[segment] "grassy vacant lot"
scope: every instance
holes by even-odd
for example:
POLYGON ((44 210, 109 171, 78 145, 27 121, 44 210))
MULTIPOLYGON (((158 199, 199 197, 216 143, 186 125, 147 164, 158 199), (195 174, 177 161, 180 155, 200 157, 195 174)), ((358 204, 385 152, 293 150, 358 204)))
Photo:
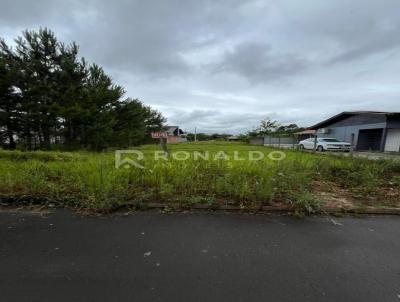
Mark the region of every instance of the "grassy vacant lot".
POLYGON ((300 211, 311 212, 318 210, 320 206, 345 206, 349 204, 381 206, 400 206, 400 163, 386 160, 373 161, 359 158, 348 158, 325 154, 314 154, 295 151, 285 151, 286 159, 279 161, 270 160, 267 155, 275 149, 234 143, 190 143, 170 146, 170 152, 187 151, 191 154, 188 160, 167 159, 155 161, 153 152, 161 149, 157 146, 144 146, 137 149, 144 153, 144 159, 139 162, 146 168, 115 168, 114 152, 100 153, 85 153, 0 151, 0 199, 2 203, 44 203, 55 206, 64 206, 88 210, 108 211, 122 206, 145 207, 146 203, 151 202, 186 205, 195 204, 230 204, 239 205, 244 208, 256 208, 262 205, 290 206, 300 211), (248 160, 248 151, 262 151, 265 155, 264 160, 254 161, 248 160), (195 160, 192 155, 195 150, 204 155, 209 152, 209 160, 199 159, 195 160), (245 160, 234 160, 234 154, 237 150, 236 156, 245 160), (223 150, 229 159, 219 152, 223 150))

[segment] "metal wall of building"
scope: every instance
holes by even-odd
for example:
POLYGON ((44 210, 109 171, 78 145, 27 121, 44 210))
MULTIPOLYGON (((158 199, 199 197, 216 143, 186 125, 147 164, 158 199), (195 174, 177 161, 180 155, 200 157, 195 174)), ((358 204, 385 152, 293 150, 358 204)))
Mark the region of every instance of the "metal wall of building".
POLYGON ((388 129, 385 145, 385 151, 392 152, 400 152, 400 129, 388 129))
POLYGON ((296 139, 293 137, 281 136, 283 137, 271 136, 265 136, 264 139, 264 145, 280 145, 278 144, 288 145, 297 143, 296 139))
POLYGON ((291 148, 297 144, 297 141, 295 137, 291 137, 283 136, 285 137, 271 136, 263 136, 265 137, 260 137, 250 138, 249 141, 250 144, 255 145, 272 146, 276 147, 291 148))
POLYGON ((357 150, 366 150, 369 148, 375 151, 386 151, 384 149, 396 149, 397 143, 392 141, 397 139, 397 136, 393 137, 394 133, 391 129, 400 129, 400 119, 399 114, 388 115, 379 113, 366 113, 364 114, 359 114, 347 117, 330 124, 328 122, 323 128, 326 133, 322 133, 320 128, 318 132, 318 137, 333 138, 350 143, 352 143, 352 135, 354 135, 353 147, 357 150), (390 133, 390 141, 387 148, 386 147, 386 142, 388 135, 390 133))
POLYGON ((250 138, 249 141, 250 144, 253 145, 264 145, 264 138, 262 137, 253 137, 255 138, 250 138))
POLYGON ((318 137, 335 138, 339 140, 351 143, 352 134, 354 134, 354 146, 357 146, 358 140, 359 131, 363 129, 382 129, 386 127, 386 123, 384 121, 383 123, 369 124, 354 125, 350 126, 336 127, 329 127, 325 128, 328 132, 323 134, 319 133, 318 132, 318 137))

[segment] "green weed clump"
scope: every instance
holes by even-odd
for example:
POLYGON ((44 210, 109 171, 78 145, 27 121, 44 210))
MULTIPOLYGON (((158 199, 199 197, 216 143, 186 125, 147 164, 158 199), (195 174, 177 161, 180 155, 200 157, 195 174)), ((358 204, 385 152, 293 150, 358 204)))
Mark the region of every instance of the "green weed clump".
POLYGON ((294 195, 288 197, 288 201, 297 216, 302 216, 306 214, 312 214, 316 213, 320 210, 320 206, 321 206, 320 202, 315 196, 308 192, 302 192, 298 194, 292 194, 294 195))
POLYGON ((370 161, 366 159, 349 158, 292 151, 285 151, 286 157, 283 161, 273 161, 267 156, 274 149, 232 143, 190 143, 170 146, 170 152, 187 151, 191 154, 187 160, 179 160, 173 157, 167 159, 155 160, 154 152, 160 150, 158 146, 144 146, 138 149, 143 152, 144 157, 140 162, 144 169, 135 167, 115 169, 114 153, 85 153, 0 151, 0 199, 9 202, 22 200, 26 203, 51 203, 52 205, 106 211, 123 206, 144 207, 150 202, 158 202, 183 205, 202 204, 213 206, 219 204, 228 204, 239 205, 244 208, 255 208, 277 202, 285 203, 300 213, 313 213, 318 211, 320 205, 313 195, 314 181, 330 181, 352 192, 357 196, 368 196, 378 187, 389 183, 394 187, 398 182, 398 164, 387 161, 370 161), (248 151, 260 151, 265 155, 263 160, 253 161, 248 159, 248 151), (209 154, 208 160, 196 159, 192 156, 194 152, 209 154), (212 158, 222 151, 226 154, 229 158, 212 158))

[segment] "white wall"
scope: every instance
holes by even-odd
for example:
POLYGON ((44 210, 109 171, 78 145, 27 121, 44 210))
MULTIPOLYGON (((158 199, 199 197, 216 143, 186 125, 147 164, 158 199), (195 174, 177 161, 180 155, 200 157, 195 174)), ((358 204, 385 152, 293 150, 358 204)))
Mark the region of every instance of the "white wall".
POLYGON ((392 152, 399 152, 400 150, 400 129, 388 129, 386 138, 385 151, 392 152))

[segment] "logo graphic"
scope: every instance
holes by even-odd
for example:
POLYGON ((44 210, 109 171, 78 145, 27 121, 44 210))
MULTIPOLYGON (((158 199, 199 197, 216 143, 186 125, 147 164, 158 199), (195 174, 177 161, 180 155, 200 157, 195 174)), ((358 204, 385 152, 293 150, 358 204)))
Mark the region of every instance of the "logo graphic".
POLYGON ((146 168, 145 167, 139 163, 137 162, 143 159, 144 157, 142 152, 137 150, 116 150, 115 153, 115 168, 118 168, 117 169, 121 167, 125 168, 129 168, 132 166, 142 169, 146 168))
MULTIPOLYGON (((166 161, 170 159, 177 161, 185 161, 191 159, 195 161, 200 160, 212 160, 216 161, 221 160, 246 161, 263 161, 266 155, 260 151, 248 151, 247 154, 242 154, 238 151, 233 151, 233 156, 223 151, 219 151, 215 153, 211 153, 208 151, 201 152, 195 151, 191 153, 186 151, 181 151, 171 152, 170 154, 163 151, 154 151, 154 160, 157 161, 161 160, 166 161)), ((146 169, 140 162, 144 159, 144 154, 138 150, 117 150, 115 153, 115 169, 135 167, 141 169, 146 169)), ((267 154, 268 160, 279 161, 286 159, 286 154, 281 151, 273 151, 267 154)))

